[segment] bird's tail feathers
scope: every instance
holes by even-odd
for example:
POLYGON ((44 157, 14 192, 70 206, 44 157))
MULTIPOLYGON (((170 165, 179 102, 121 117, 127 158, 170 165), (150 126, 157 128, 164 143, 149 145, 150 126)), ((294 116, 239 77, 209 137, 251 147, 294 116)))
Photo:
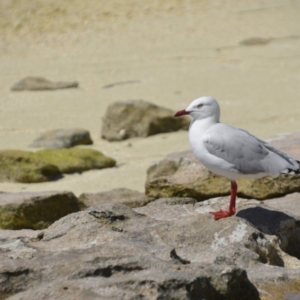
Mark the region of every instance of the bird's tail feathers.
POLYGON ((288 168, 284 170, 280 173, 285 174, 291 175, 300 174, 300 161, 296 160, 297 164, 298 164, 298 168, 294 169, 288 168))

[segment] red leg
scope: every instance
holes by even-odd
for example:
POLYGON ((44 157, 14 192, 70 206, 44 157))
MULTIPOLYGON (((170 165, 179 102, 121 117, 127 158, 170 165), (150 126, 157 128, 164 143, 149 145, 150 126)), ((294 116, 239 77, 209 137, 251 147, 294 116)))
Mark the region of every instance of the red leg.
POLYGON ((221 210, 217 212, 209 212, 214 215, 215 220, 220 220, 218 219, 229 217, 235 214, 236 210, 235 206, 237 189, 237 185, 235 181, 231 181, 231 195, 229 209, 228 211, 221 210))

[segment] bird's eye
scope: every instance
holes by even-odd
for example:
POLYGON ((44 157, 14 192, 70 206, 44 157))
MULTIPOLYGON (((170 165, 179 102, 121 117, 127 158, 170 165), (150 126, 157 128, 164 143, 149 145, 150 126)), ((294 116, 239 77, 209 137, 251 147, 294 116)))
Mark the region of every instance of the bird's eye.
POLYGON ((200 108, 204 105, 202 104, 197 105, 198 108, 200 108))

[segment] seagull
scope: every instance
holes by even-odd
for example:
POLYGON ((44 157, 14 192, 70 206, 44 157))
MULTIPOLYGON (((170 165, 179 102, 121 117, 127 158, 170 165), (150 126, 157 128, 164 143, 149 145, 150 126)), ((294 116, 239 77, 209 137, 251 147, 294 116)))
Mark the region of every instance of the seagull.
POLYGON ((210 96, 205 96, 195 100, 185 109, 178 111, 174 117, 178 117, 189 114, 192 118, 189 129, 189 140, 192 150, 196 157, 207 169, 216 174, 228 178, 231 183, 231 193, 229 209, 228 211, 221 210, 216 212, 211 212, 216 220, 232 216, 236 213, 235 201, 238 187, 236 181, 239 178, 250 178, 255 179, 267 176, 277 177, 281 174, 300 174, 300 162, 293 159, 283 152, 271 146, 266 142, 258 138, 246 131, 220 122, 220 108, 216 99, 210 96))

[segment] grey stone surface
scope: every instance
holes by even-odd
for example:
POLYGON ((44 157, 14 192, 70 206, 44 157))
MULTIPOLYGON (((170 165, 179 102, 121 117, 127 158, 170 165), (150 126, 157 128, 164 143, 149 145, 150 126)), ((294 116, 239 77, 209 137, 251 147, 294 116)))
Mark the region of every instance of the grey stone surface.
POLYGON ((282 197, 271 199, 265 200, 264 203, 270 207, 288 214, 293 215, 300 216, 300 205, 299 207, 300 199, 300 193, 294 193, 282 197))
POLYGON ((77 88, 79 84, 78 83, 77 81, 67 82, 54 82, 47 79, 43 77, 38 77, 28 76, 15 83, 11 88, 12 91, 20 91, 27 90, 34 91, 49 90, 53 90, 69 88, 77 88))
POLYGON ((28 147, 41 148, 68 148, 73 147, 79 145, 88 145, 93 144, 89 131, 84 129, 75 128, 71 129, 59 129, 48 131, 42 134, 33 141, 28 147))
POLYGON ((35 236, 27 233, 12 236, 8 235, 0 236, 0 244, 5 251, 0 251, 0 293, 14 299, 81 299, 96 299, 242 299, 260 299, 257 290, 248 279, 244 267, 252 263, 259 264, 259 255, 243 246, 242 242, 257 229, 248 226, 238 218, 229 219, 224 231, 224 224, 213 221, 211 217, 198 211, 199 207, 194 199, 163 199, 141 208, 132 209, 122 204, 104 204, 92 207, 80 212, 71 214, 59 220, 35 236), (248 259, 240 265, 231 259, 233 253, 243 255, 248 259), (218 257, 225 249, 232 263, 223 263, 218 257), (155 214, 154 209, 160 212, 160 216, 155 214))
POLYGON ((253 200, 237 199, 238 214, 233 217, 215 221, 209 212, 228 204, 228 196, 199 202, 192 198, 165 198, 154 201, 145 206, 133 209, 119 203, 106 203, 90 207, 85 210, 67 215, 41 231, 19 230, 12 233, 0 229, 0 293, 14 299, 181 299, 284 299, 285 295, 297 294, 300 271, 299 257, 300 228, 299 215, 280 211, 264 202, 253 200))
POLYGON ((118 188, 107 191, 96 193, 84 193, 79 196, 79 200, 87 206, 87 207, 105 203, 121 203, 133 208, 136 207, 143 206, 152 201, 153 201, 153 198, 148 197, 143 193, 125 188, 118 188))

